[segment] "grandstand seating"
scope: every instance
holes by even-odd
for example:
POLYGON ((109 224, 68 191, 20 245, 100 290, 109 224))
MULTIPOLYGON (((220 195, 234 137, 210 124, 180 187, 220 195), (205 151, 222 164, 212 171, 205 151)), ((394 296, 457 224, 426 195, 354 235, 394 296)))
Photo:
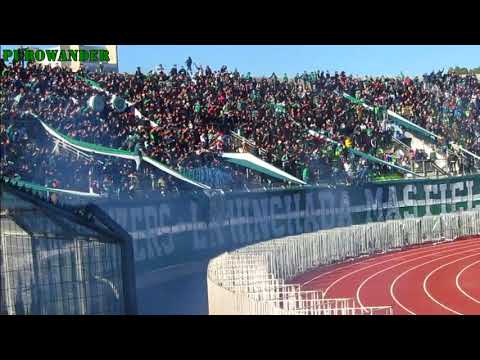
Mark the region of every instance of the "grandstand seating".
POLYGON ((6 67, 0 80, 2 101, 0 111, 1 174, 52 187, 130 197, 153 190, 164 192, 219 187, 229 190, 246 187, 275 186, 283 179, 275 179, 270 172, 229 161, 221 154, 246 151, 296 179, 311 184, 330 180, 352 182, 397 173, 418 173, 421 169, 410 164, 416 158, 414 148, 407 152, 398 142, 406 130, 433 143, 437 154, 455 154, 455 150, 463 154, 462 172, 474 172, 480 145, 479 137, 480 89, 478 77, 439 73, 432 73, 419 78, 355 78, 342 73, 313 72, 292 78, 256 78, 223 69, 219 71, 198 68, 196 73, 173 69, 169 73, 161 71, 155 74, 83 73, 31 64, 25 67, 15 64, 6 67), (76 141, 134 155, 137 161, 85 151, 50 135, 31 114, 35 114, 49 128, 76 141), (88 100, 95 96, 102 96, 109 100, 113 94, 126 99, 127 109, 121 112, 107 101, 103 111, 95 111, 88 106, 88 100))

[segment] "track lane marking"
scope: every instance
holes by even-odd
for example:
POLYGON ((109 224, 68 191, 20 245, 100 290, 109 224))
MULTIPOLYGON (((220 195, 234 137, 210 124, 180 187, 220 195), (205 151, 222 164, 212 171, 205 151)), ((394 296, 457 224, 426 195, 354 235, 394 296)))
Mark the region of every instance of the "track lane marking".
POLYGON ((390 294, 396 304, 409 313, 413 315, 417 315, 415 313, 404 306, 403 305, 397 298, 394 293, 395 284, 403 277, 408 273, 420 267, 439 260, 450 257, 450 256, 455 255, 462 254, 470 251, 474 251, 478 249, 480 249, 480 247, 476 248, 475 248, 467 250, 461 252, 448 255, 425 262, 410 268, 399 275, 397 276, 391 284, 390 289, 390 294))
MULTIPOLYGON (((420 259, 425 258, 431 256, 431 254, 427 254, 422 256, 407 260, 397 264, 391 265, 393 266, 388 267, 376 272, 365 279, 358 287, 356 293, 356 298, 361 308, 364 309, 364 305, 362 303, 360 295, 361 290, 368 281, 381 274, 397 267, 414 261, 420 259)), ((436 254, 442 254, 456 250, 460 247, 456 247, 455 248, 445 249, 441 249, 443 250, 435 253, 436 254)), ((460 249, 463 249, 472 246, 479 246, 480 244, 471 244, 460 249)), ((450 256, 456 254, 451 254, 450 256)))
MULTIPOLYGON (((426 248, 418 248, 410 250, 407 250, 408 253, 401 256, 394 256, 386 260, 379 262, 373 264, 356 270, 346 274, 337 279, 328 286, 324 293, 326 295, 330 289, 338 283, 346 278, 359 272, 373 267, 379 265, 386 263, 390 261, 402 259, 409 257, 416 254, 422 254, 427 253, 432 254, 439 253, 437 245, 435 248, 430 247, 426 248)), ((444 245, 441 250, 444 250, 444 248, 461 248, 468 243, 463 241, 460 243, 451 242, 447 244, 440 244, 444 245)), ((476 238, 471 240, 467 240, 469 244, 476 242, 480 242, 478 238, 476 238)), ((398 254, 391 254, 393 255, 399 255, 398 254)))
POLYGON ((365 259, 361 261, 348 264, 345 264, 342 266, 337 267, 329 271, 321 273, 313 278, 301 284, 301 286, 304 286, 318 279, 319 278, 332 273, 336 271, 341 270, 352 267, 355 265, 361 265, 375 260, 375 258, 371 258, 369 259, 365 259))
POLYGON ((464 271, 477 264, 480 263, 480 260, 477 261, 465 267, 457 274, 456 279, 456 286, 459 291, 468 298, 477 303, 480 304, 480 300, 477 299, 473 297, 469 294, 461 287, 460 282, 459 280, 464 271))
POLYGON ((477 252, 477 253, 460 258, 450 262, 444 264, 438 267, 433 270, 424 278, 423 285, 423 289, 427 296, 433 301, 445 309, 457 315, 463 315, 463 314, 452 309, 439 301, 428 291, 428 287, 427 285, 428 281, 432 275, 441 269, 446 267, 450 265, 463 260, 469 258, 480 255, 480 252, 477 252))
POLYGON ((456 243, 455 241, 451 241, 447 243, 438 244, 419 245, 415 244, 414 246, 420 246, 412 249, 401 250, 398 252, 393 253, 385 254, 378 256, 373 255, 373 257, 370 256, 360 261, 352 263, 337 267, 329 271, 322 273, 307 281, 299 285, 303 286, 308 284, 319 278, 334 272, 340 270, 351 267, 355 265, 359 265, 363 264, 377 260, 381 258, 383 259, 387 258, 391 259, 402 253, 404 254, 408 252, 410 253, 417 251, 429 251, 431 246, 436 246, 437 248, 441 246, 444 247, 449 246, 453 244, 458 245, 462 245, 467 242, 480 241, 478 236, 474 238, 466 240, 460 240, 463 244, 456 243))

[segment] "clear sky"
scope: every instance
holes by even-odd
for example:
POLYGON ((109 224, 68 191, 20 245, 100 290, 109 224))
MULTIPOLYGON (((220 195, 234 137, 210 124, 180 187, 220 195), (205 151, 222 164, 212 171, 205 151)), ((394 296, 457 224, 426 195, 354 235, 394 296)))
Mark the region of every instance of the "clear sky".
MULTIPOLYGON (((191 56, 195 63, 209 66, 213 69, 219 69, 222 65, 226 65, 232 70, 236 68, 242 73, 250 72, 255 76, 270 75, 274 71, 278 76, 286 73, 290 76, 305 71, 317 70, 342 71, 356 75, 398 75, 402 73, 411 76, 420 75, 424 73, 456 66, 471 68, 480 66, 480 45, 444 46, 434 45, 428 46, 416 45, 296 45, 152 45, 119 45, 119 66, 121 72, 134 72, 139 65, 145 73, 162 63, 167 69, 174 64, 183 65, 187 57, 191 56)), ((4 44, 3 49, 11 47, 4 44)))

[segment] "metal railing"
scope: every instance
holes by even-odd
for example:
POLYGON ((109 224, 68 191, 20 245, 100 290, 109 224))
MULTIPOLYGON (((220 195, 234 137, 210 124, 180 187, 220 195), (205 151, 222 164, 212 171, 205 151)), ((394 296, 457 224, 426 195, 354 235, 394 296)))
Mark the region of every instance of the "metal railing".
POLYGON ((39 315, 136 314, 136 290, 132 241, 130 236, 107 216, 103 211, 94 205, 76 208, 58 204, 56 205, 39 195, 0 181, 0 313, 15 315, 39 315))
POLYGON ((262 314, 266 315, 309 314, 328 315, 393 314, 392 308, 388 303, 384 306, 366 307, 358 305, 354 299, 330 299, 325 297, 322 291, 304 291, 299 284, 287 283, 295 276, 320 266, 345 261, 363 256, 399 250, 408 247, 433 242, 452 241, 460 236, 480 234, 480 210, 400 220, 394 220, 320 231, 282 238, 248 246, 230 253, 225 253, 210 261, 207 274, 209 314, 262 314))
MULTIPOLYGON (((249 151, 247 152, 257 151, 259 155, 266 155, 267 151, 255 144, 255 142, 242 136, 237 133, 231 130, 230 134, 232 138, 232 142, 236 149, 245 148, 243 149, 249 151)), ((273 157, 275 158, 274 154, 273 157)))

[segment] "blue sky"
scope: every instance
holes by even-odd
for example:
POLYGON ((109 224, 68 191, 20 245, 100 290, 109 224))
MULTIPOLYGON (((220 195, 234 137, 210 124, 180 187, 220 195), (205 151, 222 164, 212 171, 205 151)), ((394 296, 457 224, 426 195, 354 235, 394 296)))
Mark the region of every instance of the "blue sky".
MULTIPOLYGON (((480 66, 480 45, 445 46, 433 45, 428 46, 420 45, 240 45, 119 45, 119 64, 121 72, 134 72, 139 65, 143 71, 147 72, 159 64, 169 67, 174 64, 183 65, 187 57, 191 56, 194 62, 205 65, 209 64, 212 69, 218 69, 223 65, 227 65, 229 69, 237 69, 242 73, 251 72, 253 76, 270 75, 274 71, 278 76, 286 73, 290 76, 301 72, 314 70, 345 71, 349 74, 360 75, 397 75, 402 72, 406 75, 413 76, 436 70, 447 69, 452 66, 460 66, 470 68, 480 66)), ((11 47, 4 44, 3 49, 11 47)))

